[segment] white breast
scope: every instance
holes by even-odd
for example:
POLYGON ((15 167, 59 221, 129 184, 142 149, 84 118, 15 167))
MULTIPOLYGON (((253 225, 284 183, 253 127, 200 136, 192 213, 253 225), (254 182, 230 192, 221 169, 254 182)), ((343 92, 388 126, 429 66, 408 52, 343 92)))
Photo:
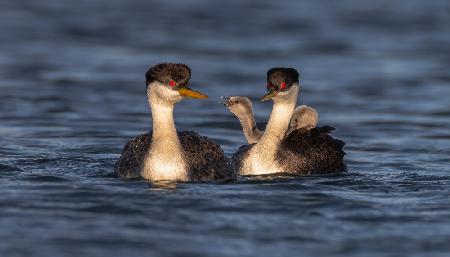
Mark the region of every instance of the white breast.
POLYGON ((176 181, 187 181, 188 177, 187 166, 185 165, 185 161, 179 153, 180 151, 176 145, 172 145, 166 142, 165 147, 153 147, 155 145, 159 144, 156 142, 152 142, 152 147, 148 157, 145 158, 144 165, 142 172, 142 177, 148 180, 155 181, 167 180, 176 181))
POLYGON ((274 158, 275 154, 270 149, 262 147, 258 147, 256 144, 250 151, 246 159, 244 159, 243 164, 239 172, 240 175, 261 175, 266 174, 277 173, 282 172, 282 170, 278 163, 274 158))

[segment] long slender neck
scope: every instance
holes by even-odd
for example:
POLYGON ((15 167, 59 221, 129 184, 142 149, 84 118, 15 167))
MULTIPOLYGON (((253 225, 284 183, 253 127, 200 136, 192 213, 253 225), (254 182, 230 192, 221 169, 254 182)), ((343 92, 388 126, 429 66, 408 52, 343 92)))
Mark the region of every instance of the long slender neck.
POLYGON ((175 102, 162 98, 157 91, 156 93, 157 87, 150 87, 147 93, 152 115, 153 124, 152 141, 150 149, 144 161, 144 165, 142 175, 145 179, 156 181, 165 180, 172 180, 185 181, 188 179, 186 167, 181 145, 176 130, 173 115, 174 106, 175 102))
POLYGON ((150 92, 149 93, 149 102, 151 110, 152 115, 153 131, 153 142, 156 139, 164 139, 170 141, 177 141, 179 144, 179 140, 177 136, 176 129, 173 116, 174 104, 165 104, 159 99, 150 92))
POLYGON ((291 89, 287 93, 287 95, 278 97, 274 99, 274 105, 267 125, 264 134, 260 140, 258 144, 264 147, 269 151, 266 152, 274 152, 284 137, 287 130, 289 126, 290 120, 294 111, 298 95, 298 85, 293 85, 291 89))
POLYGON ((288 90, 290 91, 279 93, 274 99, 274 105, 265 131, 263 135, 256 145, 251 149, 248 161, 240 170, 240 174, 246 175, 249 174, 263 174, 281 172, 283 171, 276 160, 276 158, 281 142, 283 139, 288 128, 291 117, 295 107, 298 94, 298 85, 294 85, 288 90))
POLYGON ((237 116, 241 124, 243 131, 244 135, 246 138, 249 144, 257 143, 260 138, 261 138, 262 134, 262 132, 257 128, 253 112, 253 110, 250 111, 252 112, 239 113, 237 116))

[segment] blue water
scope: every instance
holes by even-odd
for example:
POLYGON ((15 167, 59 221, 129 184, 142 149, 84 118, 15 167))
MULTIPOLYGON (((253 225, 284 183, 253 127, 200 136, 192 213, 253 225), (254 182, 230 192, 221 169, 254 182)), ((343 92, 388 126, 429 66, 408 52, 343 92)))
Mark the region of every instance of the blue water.
MULTIPOLYGON (((450 2, 445 0, 423 1, 418 0, 270 1, 121 1, 117 0, 77 1, 24 1, 2 0, 0 8, 0 257, 131 256, 450 256, 450 2), (194 130, 219 142, 229 156, 245 142, 237 120, 218 101, 220 96, 243 95, 257 98, 265 92, 265 71, 274 66, 292 66, 300 70, 302 88, 299 103, 312 106, 318 110, 321 124, 337 127, 335 136, 346 141, 348 173, 336 176, 291 178, 283 177, 245 178, 229 183, 151 185, 144 181, 126 181, 112 177, 113 166, 125 142, 130 138, 151 128, 151 120, 145 96, 144 74, 148 67, 162 61, 181 62, 192 66, 191 87, 209 93, 210 98, 204 101, 186 100, 176 107, 177 129, 194 130)), ((263 125, 267 120, 272 104, 254 102, 256 120, 263 125)))

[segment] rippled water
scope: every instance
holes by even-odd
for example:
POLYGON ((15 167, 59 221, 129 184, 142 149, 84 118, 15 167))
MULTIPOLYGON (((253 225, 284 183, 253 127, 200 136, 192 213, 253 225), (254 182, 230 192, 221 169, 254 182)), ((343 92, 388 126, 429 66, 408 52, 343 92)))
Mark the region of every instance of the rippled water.
MULTIPOLYGON (((450 2, 443 0, 366 1, 348 0, 335 2, 303 1, 164 1, 152 3, 148 1, 7 1, 0 2, 0 179, 0 256, 324 256, 448 256, 450 249, 450 2), (346 141, 348 173, 336 176, 291 178, 249 178, 230 183, 213 183, 152 186, 143 181, 125 181, 111 176, 114 163, 127 139, 152 127, 145 96, 144 73, 149 66, 162 61, 186 62, 193 70, 192 87, 209 93, 210 99, 202 101, 186 100, 176 107, 177 128, 181 130, 195 130, 218 141, 229 156, 245 141, 236 119, 217 101, 220 95, 260 96, 264 93, 265 73, 270 67, 278 65, 297 67, 301 73, 302 92, 299 103, 311 105, 319 111, 321 123, 336 126, 336 137, 346 141)), ((271 106, 267 103, 255 103, 257 121, 266 122, 271 106)))

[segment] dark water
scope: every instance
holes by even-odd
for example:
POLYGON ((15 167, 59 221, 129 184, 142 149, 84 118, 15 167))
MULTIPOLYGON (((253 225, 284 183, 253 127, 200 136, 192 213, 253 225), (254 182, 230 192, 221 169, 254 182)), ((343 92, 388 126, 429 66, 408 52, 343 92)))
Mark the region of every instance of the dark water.
MULTIPOLYGON (((450 2, 445 0, 363 1, 226 1, 160 1, 24 1, 2 0, 0 7, 0 256, 272 256, 450 256, 450 2), (202 101, 186 100, 176 107, 177 127, 181 130, 195 130, 218 141, 229 156, 245 141, 236 120, 218 101, 220 95, 245 95, 255 97, 264 94, 265 71, 275 65, 293 66, 301 71, 303 89, 299 102, 313 106, 319 111, 321 123, 337 126, 336 136, 346 141, 348 174, 326 177, 244 179, 233 183, 179 184, 161 188, 142 181, 125 181, 109 176, 126 139, 151 128, 151 120, 145 97, 144 72, 151 65, 162 61, 175 61, 189 64, 193 69, 192 87, 209 93, 210 99, 202 101)), ((255 103, 257 121, 266 122, 271 107, 270 103, 255 103)))

